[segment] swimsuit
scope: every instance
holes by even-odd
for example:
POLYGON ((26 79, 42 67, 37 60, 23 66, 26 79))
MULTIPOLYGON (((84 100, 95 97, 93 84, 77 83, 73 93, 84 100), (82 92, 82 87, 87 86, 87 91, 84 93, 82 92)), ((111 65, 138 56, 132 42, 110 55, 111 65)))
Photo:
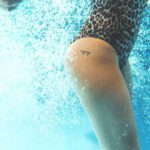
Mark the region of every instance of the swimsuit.
POLYGON ((120 68, 123 64, 125 64, 127 59, 129 56, 131 49, 132 49, 138 33, 142 13, 146 5, 147 0, 92 0, 92 5, 91 9, 90 14, 82 28, 79 33, 74 39, 73 42, 77 40, 78 39, 85 37, 92 37, 101 39, 109 43, 116 51, 118 55, 120 68))

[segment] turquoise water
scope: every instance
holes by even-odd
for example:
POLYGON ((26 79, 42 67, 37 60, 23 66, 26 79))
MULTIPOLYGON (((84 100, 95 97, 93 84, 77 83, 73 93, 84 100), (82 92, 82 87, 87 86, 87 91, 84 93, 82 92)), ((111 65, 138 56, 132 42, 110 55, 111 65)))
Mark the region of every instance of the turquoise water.
MULTIPOLYGON (((90 9, 90 0, 85 0, 79 3, 77 0, 44 0, 40 1, 36 0, 24 0, 15 11, 10 12, 0 9, 0 80, 0 150, 97 150, 99 149, 97 141, 89 121, 74 91, 70 86, 64 66, 65 54, 70 42, 80 29, 87 17, 90 9)), ((133 50, 129 59, 132 66, 133 84, 133 100, 132 102, 137 121, 140 139, 143 150, 149 150, 150 144, 150 91, 150 78, 149 80, 150 71, 150 4, 144 13, 140 30, 139 35, 133 50)))

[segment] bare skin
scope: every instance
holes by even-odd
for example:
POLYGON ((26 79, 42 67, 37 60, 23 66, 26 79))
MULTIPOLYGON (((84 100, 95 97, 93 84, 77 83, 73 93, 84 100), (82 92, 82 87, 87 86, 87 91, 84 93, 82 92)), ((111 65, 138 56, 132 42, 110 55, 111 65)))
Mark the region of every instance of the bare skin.
POLYGON ((66 67, 68 71, 68 76, 71 82, 71 83, 80 99, 82 104, 90 119, 94 129, 99 142, 100 142, 104 150, 140 150, 140 144, 139 144, 135 120, 131 105, 131 98, 129 90, 131 89, 131 84, 125 82, 130 80, 130 74, 124 73, 131 70, 125 70, 130 68, 128 63, 128 66, 125 66, 121 73, 119 66, 117 54, 113 48, 107 43, 99 39, 93 38, 87 37, 89 38, 82 38, 78 40, 71 44, 67 52, 66 67))

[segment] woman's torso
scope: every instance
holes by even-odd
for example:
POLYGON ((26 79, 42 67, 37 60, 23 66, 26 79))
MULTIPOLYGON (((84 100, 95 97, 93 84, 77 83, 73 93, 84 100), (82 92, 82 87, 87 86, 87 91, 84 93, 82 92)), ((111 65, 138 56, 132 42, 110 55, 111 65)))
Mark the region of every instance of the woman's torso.
POLYGON ((137 36, 141 19, 142 13, 146 5, 147 0, 92 0, 92 4, 91 11, 89 16, 78 35, 77 35, 73 41, 83 37, 93 37, 98 38, 104 40, 113 46, 119 56, 120 64, 121 65, 126 62, 126 60, 129 56, 131 50, 133 46, 137 36))

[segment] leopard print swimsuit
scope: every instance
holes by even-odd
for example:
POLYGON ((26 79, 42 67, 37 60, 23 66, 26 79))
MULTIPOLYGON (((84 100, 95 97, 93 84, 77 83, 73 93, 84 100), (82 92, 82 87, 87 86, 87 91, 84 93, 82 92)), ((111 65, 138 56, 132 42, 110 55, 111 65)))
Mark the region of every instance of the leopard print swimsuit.
POLYGON ((120 66, 121 68, 122 64, 125 64, 128 57, 136 39, 139 28, 140 21, 142 14, 147 2, 147 0, 92 0, 92 7, 90 14, 82 28, 79 33, 74 39, 73 42, 83 37, 93 37, 98 38, 104 40, 114 47, 118 55, 120 66))

